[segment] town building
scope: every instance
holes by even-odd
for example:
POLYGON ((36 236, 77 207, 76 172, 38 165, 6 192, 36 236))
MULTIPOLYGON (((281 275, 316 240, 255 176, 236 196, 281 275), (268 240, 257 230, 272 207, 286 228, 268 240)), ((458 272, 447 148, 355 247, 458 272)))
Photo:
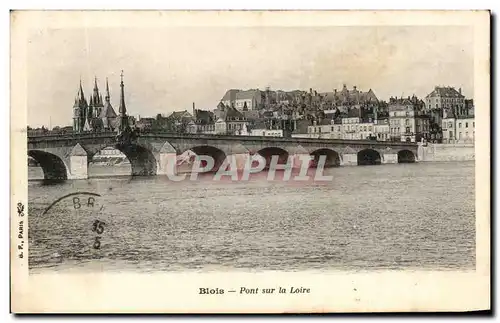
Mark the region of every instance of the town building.
POLYGON ((474 103, 473 99, 466 99, 465 102, 465 107, 468 116, 473 116, 475 115, 474 110, 474 103))
POLYGON ((434 90, 425 97, 425 104, 426 110, 430 117, 431 127, 431 140, 435 141, 439 140, 439 136, 443 129, 439 129, 442 123, 442 118, 447 119, 453 116, 460 116, 469 115, 469 107, 467 107, 465 98, 460 87, 457 91, 454 87, 446 86, 435 86, 434 90))
POLYGON ((308 133, 310 138, 346 139, 347 140, 367 140, 375 138, 374 131, 374 124, 371 120, 367 122, 358 117, 341 118, 339 123, 334 120, 324 119, 318 122, 313 122, 313 125, 308 127, 308 133))
POLYGON ((475 138, 475 121, 474 116, 462 116, 455 118, 454 116, 450 116, 450 117, 442 119, 443 143, 473 143, 475 138))
POLYGON ((447 111, 449 115, 452 111, 458 115, 468 115, 467 111, 465 107, 465 98, 462 94, 461 87, 458 91, 453 87, 448 86, 442 87, 436 86, 432 92, 428 94, 425 98, 425 104, 427 110, 434 110, 447 111))
POLYGON ((112 158, 110 157, 117 158, 125 158, 126 156, 119 150, 115 148, 111 147, 107 147, 98 152, 94 155, 94 158, 101 158, 105 157, 112 158))
POLYGON ((451 143, 455 141, 456 141, 456 131, 455 127, 456 125, 455 118, 452 116, 446 118, 442 118, 442 134, 443 132, 442 141, 445 143, 451 143))
POLYGON ((249 135, 254 136, 277 137, 283 137, 283 130, 281 129, 252 129, 249 135))
POLYGON ((312 125, 308 126, 308 130, 309 138, 331 138, 334 130, 332 127, 334 122, 335 121, 326 119, 321 119, 323 120, 315 120, 312 125))
POLYGON ((215 123, 215 134, 239 135, 248 126, 248 122, 245 117, 241 112, 236 109, 232 107, 225 107, 221 115, 215 123))
POLYGON ((395 98, 391 97, 389 103, 389 129, 391 140, 396 141, 416 142, 422 139, 428 140, 430 137, 430 117, 425 112, 425 105, 423 101, 418 99, 415 95, 411 97, 403 98, 395 98))
POLYGON ((475 136, 475 120, 473 116, 459 116, 455 121, 456 137, 458 141, 459 142, 463 142, 467 143, 470 142, 474 142, 475 136))
POLYGON ((390 130, 389 119, 378 119, 374 124, 374 137, 375 135, 377 141, 388 141, 391 139, 390 134, 390 130))
POLYGON ((175 111, 173 112, 166 118, 165 127, 167 131, 175 132, 179 133, 183 133, 187 132, 187 128, 189 123, 194 120, 194 119, 193 115, 186 110, 182 110, 184 111, 175 111))
POLYGON ((372 114, 376 113, 377 108, 379 101, 372 88, 365 92, 359 90, 354 85, 352 90, 348 90, 346 84, 343 84, 342 90, 338 91, 335 88, 333 92, 319 93, 323 98, 325 108, 324 110, 338 110, 342 113, 347 113, 352 108, 356 108, 360 110, 362 114, 360 117, 364 118, 368 114, 372 114))
POLYGON ((262 103, 262 99, 263 95, 262 91, 257 89, 243 90, 235 89, 231 89, 226 92, 221 101, 226 107, 232 107, 240 111, 244 111, 255 110, 259 109, 262 103))
POLYGON ((138 118, 140 119, 136 121, 135 126, 138 129, 143 132, 152 130, 155 124, 156 120, 155 118, 147 117, 145 118, 138 118))
POLYGON ((344 139, 353 140, 364 140, 371 139, 374 135, 374 127, 373 122, 367 122, 358 117, 350 117, 342 119, 342 125, 344 128, 344 139))
POLYGON ((210 111, 197 109, 195 108, 195 104, 193 101, 193 116, 192 120, 188 123, 187 128, 187 133, 192 133, 215 134, 215 121, 216 121, 214 113, 210 111))

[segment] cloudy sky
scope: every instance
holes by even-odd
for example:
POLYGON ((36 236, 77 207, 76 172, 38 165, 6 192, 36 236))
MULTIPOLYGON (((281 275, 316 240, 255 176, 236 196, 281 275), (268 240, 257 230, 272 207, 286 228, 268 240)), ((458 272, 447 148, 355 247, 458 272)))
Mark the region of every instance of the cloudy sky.
POLYGON ((177 110, 191 109, 193 101, 199 109, 213 109, 228 88, 266 88, 289 90, 313 88, 320 92, 341 88, 344 83, 350 88, 355 85, 361 90, 372 89, 379 98, 386 100, 391 96, 412 95, 425 96, 436 85, 449 85, 462 88, 463 93, 470 98, 473 93, 473 30, 467 27, 427 26, 395 27, 364 27, 181 27, 143 28, 74 28, 33 30, 28 39, 28 124, 32 126, 51 125, 71 125, 72 109, 80 77, 87 97, 91 94, 95 75, 102 92, 105 87, 105 77, 109 78, 112 105, 118 110, 120 70, 124 70, 127 109, 131 115, 144 117, 170 113, 177 110))

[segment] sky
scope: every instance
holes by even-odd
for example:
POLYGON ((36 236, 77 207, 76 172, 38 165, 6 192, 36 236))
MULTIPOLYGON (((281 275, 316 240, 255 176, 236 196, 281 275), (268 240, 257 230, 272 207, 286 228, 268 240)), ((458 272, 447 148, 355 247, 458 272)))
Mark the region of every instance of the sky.
POLYGON ((213 110, 227 89, 266 88, 288 90, 313 88, 319 92, 327 92, 346 84, 349 89, 356 85, 359 90, 366 91, 371 88, 379 99, 386 100, 392 96, 416 95, 423 98, 437 85, 460 86, 465 97, 472 97, 473 89, 474 46, 472 28, 456 26, 296 27, 215 27, 73 28, 32 30, 28 39, 27 85, 28 123, 31 127, 72 125, 72 108, 81 78, 87 100, 91 93, 95 76, 102 94, 108 77, 112 104, 118 112, 120 72, 124 73, 126 109, 130 115, 144 117, 184 110, 191 111, 193 101, 198 109, 213 110))

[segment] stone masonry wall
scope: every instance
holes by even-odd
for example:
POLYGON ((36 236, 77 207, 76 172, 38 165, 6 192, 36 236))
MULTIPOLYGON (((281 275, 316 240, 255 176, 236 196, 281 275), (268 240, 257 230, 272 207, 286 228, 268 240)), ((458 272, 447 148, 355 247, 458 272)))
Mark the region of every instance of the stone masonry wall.
POLYGON ((428 143, 427 147, 419 144, 418 151, 418 160, 423 162, 427 161, 431 161, 435 162, 440 161, 471 161, 475 160, 475 149, 474 144, 436 144, 428 143))

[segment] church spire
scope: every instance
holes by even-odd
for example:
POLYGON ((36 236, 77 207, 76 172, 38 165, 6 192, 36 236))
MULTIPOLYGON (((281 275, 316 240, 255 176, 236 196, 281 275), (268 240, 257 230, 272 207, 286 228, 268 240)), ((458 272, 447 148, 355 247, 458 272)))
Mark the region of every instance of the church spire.
POLYGON ((109 90, 108 79, 106 76, 106 88, 105 101, 108 102, 110 101, 110 95, 109 90))
POLYGON ((120 85, 121 89, 120 100, 119 113, 120 123, 119 132, 125 132, 130 131, 130 129, 128 117, 126 113, 125 101, 124 96, 124 92, 123 73, 123 69, 121 72, 121 80, 120 85))
POLYGON ((124 92, 123 73, 123 69, 121 72, 120 78, 121 76, 121 81, 120 85, 121 89, 120 99, 119 112, 121 116, 125 116, 126 114, 126 110, 124 96, 124 92))
POLYGON ((94 86, 93 93, 92 98, 93 96, 93 102, 94 106, 98 107, 102 107, 103 103, 102 100, 97 83, 97 77, 95 77, 94 80, 94 86))
POLYGON ((80 79, 79 90, 80 100, 81 102, 85 101, 84 93, 83 90, 81 78, 80 79))

